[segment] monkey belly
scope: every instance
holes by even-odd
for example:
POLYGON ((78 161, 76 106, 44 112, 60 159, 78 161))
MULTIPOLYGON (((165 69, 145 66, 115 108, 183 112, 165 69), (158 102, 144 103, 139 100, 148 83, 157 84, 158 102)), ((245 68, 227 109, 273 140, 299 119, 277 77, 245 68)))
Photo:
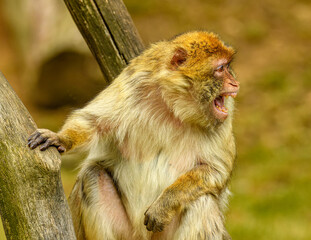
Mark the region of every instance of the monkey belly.
POLYGON ((180 172, 173 168, 166 159, 159 157, 152 160, 143 162, 133 161, 124 161, 117 166, 116 166, 113 177, 117 183, 125 209, 132 224, 135 230, 145 237, 150 234, 143 225, 144 221, 144 214, 148 207, 158 198, 162 191, 174 182, 180 174, 180 172))
MULTIPOLYGON (((144 225, 144 214, 148 207, 157 199, 164 189, 171 185, 179 176, 192 168, 191 164, 185 164, 182 169, 175 166, 181 163, 177 161, 182 158, 172 158, 168 161, 167 153, 154 158, 148 161, 133 161, 124 159, 113 165, 108 175, 101 165, 95 164, 96 169, 91 165, 83 170, 83 183, 84 189, 93 190, 89 193, 85 192, 88 202, 93 204, 88 204, 82 207, 85 231, 90 239, 119 239, 126 239, 153 240, 157 239, 166 240, 178 239, 182 236, 187 236, 195 240, 196 233, 205 236, 211 234, 215 234, 215 231, 207 228, 210 223, 213 227, 213 222, 217 223, 217 228, 221 226, 221 233, 216 233, 219 237, 225 230, 222 226, 222 210, 225 204, 227 198, 228 192, 224 191, 220 201, 203 197, 193 202, 186 211, 181 214, 177 214, 171 223, 166 226, 163 232, 154 234, 148 231, 144 225), (93 192, 96 185, 99 187, 98 198, 93 192), (198 223, 191 228, 194 222, 198 223), (100 185, 96 184, 98 178, 100 185), (216 215, 210 215, 213 211, 216 215), (87 187, 88 183, 92 187, 87 187), (93 226, 97 226, 96 231, 93 226)), ((75 209, 76 204, 72 205, 75 209)), ((185 162, 185 158, 181 160, 185 162)))

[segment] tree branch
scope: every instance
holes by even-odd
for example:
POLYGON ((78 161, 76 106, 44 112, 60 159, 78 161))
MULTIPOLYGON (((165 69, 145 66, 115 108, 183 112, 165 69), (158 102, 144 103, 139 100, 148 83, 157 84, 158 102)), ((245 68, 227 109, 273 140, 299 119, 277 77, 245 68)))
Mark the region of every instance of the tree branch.
POLYGON ((74 0, 64 0, 75 22, 88 45, 91 51, 95 57, 108 83, 112 81, 122 70, 129 62, 133 58, 140 54, 144 47, 140 37, 122 0, 82 0, 78 1, 74 0))

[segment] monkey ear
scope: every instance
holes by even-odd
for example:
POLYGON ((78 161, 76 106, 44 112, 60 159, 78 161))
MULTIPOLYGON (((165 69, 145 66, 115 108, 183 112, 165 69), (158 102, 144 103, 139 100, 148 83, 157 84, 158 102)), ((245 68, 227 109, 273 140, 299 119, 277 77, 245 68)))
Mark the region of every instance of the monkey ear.
POLYGON ((187 60, 187 57, 188 55, 186 50, 180 47, 175 50, 174 55, 171 60, 170 63, 171 66, 169 67, 173 70, 177 70, 178 67, 187 60))

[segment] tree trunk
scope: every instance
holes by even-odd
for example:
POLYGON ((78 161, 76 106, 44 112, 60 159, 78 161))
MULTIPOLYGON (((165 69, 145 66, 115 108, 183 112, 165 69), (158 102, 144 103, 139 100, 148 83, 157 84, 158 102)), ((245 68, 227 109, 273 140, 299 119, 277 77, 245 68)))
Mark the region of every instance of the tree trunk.
POLYGON ((63 189, 60 177, 60 156, 55 149, 50 149, 44 152, 40 152, 40 150, 30 150, 26 144, 28 136, 36 129, 35 123, 2 74, 0 72, 0 212, 7 239, 63 239, 67 240, 76 239, 74 231, 70 212, 63 189))
POLYGON ((122 0, 64 0, 70 12, 80 31, 97 61, 107 81, 110 82, 116 77, 129 62, 133 58, 140 54, 144 47, 142 42, 129 14, 122 0))

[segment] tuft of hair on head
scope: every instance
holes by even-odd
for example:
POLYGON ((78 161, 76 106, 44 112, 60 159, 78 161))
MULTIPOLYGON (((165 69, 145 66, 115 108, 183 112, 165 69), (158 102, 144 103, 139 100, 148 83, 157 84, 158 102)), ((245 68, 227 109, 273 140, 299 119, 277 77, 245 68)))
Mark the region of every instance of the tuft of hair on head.
POLYGON ((222 40, 215 33, 202 31, 194 31, 179 35, 171 40, 172 44, 175 45, 175 50, 171 62, 172 69, 175 69, 179 66, 183 64, 187 60, 188 64, 186 65, 191 66, 198 62, 210 58, 221 58, 232 59, 235 51, 232 47, 226 46, 222 40))

